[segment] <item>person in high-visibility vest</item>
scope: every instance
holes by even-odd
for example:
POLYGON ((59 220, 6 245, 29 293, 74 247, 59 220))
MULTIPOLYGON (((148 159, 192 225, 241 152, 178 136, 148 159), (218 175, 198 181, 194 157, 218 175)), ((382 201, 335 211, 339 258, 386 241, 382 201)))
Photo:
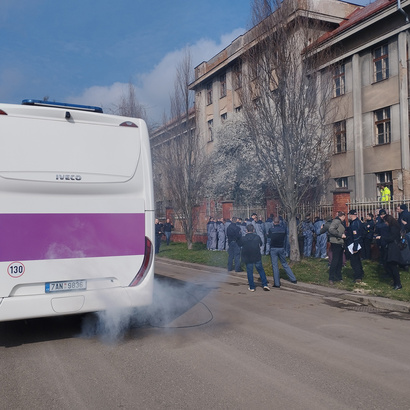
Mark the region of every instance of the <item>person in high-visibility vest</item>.
POLYGON ((389 202, 391 199, 391 192, 389 188, 385 184, 381 185, 381 201, 382 203, 389 202))

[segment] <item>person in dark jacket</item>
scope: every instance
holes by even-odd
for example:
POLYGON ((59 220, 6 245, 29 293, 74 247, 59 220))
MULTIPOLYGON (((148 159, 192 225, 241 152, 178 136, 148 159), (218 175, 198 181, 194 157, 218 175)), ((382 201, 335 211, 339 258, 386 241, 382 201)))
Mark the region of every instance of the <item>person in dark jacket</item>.
POLYGON ((228 271, 233 270, 233 261, 235 265, 235 271, 240 272, 242 271, 240 263, 240 248, 241 240, 242 236, 240 227, 236 224, 237 220, 237 217, 232 217, 232 223, 228 226, 227 231, 227 236, 229 245, 228 252, 228 271))
POLYGON ((163 229, 164 232, 166 237, 166 242, 168 246, 170 242, 171 232, 174 228, 174 227, 171 222, 170 219, 166 219, 166 223, 164 224, 163 229))
POLYGON ((388 230, 388 226, 385 222, 385 217, 387 216, 386 211, 385 209, 380 209, 376 220, 375 227, 375 235, 380 239, 376 239, 377 244, 379 249, 379 264, 382 265, 384 264, 386 258, 385 257, 386 244, 384 239, 388 230))
POLYGON ((399 265, 401 261, 399 244, 400 240, 400 226, 398 222, 395 218, 390 215, 386 215, 384 219, 385 222, 388 227, 389 228, 383 232, 383 237, 378 236, 376 239, 384 239, 384 242, 388 245, 385 254, 385 261, 384 265, 387 273, 393 277, 393 286, 394 290, 398 290, 402 288, 402 285, 400 280, 399 265))
POLYGON ((408 244, 410 245, 410 212, 409 212, 406 204, 402 204, 396 208, 399 216, 398 219, 401 231, 405 232, 405 236, 408 244))
POLYGON ((163 224, 158 221, 160 220, 156 219, 155 220, 155 253, 157 254, 159 253, 162 236, 164 235, 163 230, 163 224))
POLYGON ((265 271, 264 271, 261 259, 260 249, 262 242, 261 238, 256 234, 255 234, 255 227, 251 224, 247 226, 247 234, 243 237, 241 241, 242 247, 242 260, 246 266, 248 282, 249 285, 248 290, 253 292, 255 289, 255 285, 253 275, 254 266, 259 274, 261 279, 263 289, 266 291, 270 290, 267 280, 265 271))
POLYGON ((371 212, 366 215, 366 220, 363 224, 364 231, 363 246, 363 259, 367 259, 370 260, 371 258, 371 244, 373 240, 375 224, 374 221, 374 216, 371 212))
POLYGON ((274 281, 274 287, 280 288, 280 275, 279 270, 278 259, 279 259, 288 277, 291 282, 296 284, 297 282, 296 278, 286 261, 286 253, 285 249, 286 239, 287 232, 283 225, 281 225, 279 217, 275 217, 273 221, 273 227, 269 229, 268 235, 270 238, 270 242, 271 246, 270 251, 271 259, 274 281))
POLYGON ((363 230, 362 223, 357 216, 357 210, 350 210, 348 215, 349 221, 349 225, 346 230, 346 240, 347 250, 349 253, 351 266, 353 270, 354 276, 354 281, 359 284, 362 281, 364 274, 361 261, 361 250, 363 247, 363 230))

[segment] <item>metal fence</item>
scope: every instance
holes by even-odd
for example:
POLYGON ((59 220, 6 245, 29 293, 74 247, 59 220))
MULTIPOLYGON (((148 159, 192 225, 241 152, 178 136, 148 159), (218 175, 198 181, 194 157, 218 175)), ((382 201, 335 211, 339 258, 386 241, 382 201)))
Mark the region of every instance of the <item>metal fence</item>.
MULTIPOLYGON (((365 219, 367 214, 370 213, 377 216, 380 209, 385 209, 387 214, 389 214, 396 218, 398 218, 397 207, 405 203, 410 210, 410 198, 405 198, 400 200, 393 200, 383 203, 378 200, 372 199, 368 199, 357 201, 353 201, 346 203, 347 211, 354 209, 357 211, 359 218, 365 219)), ((309 213, 313 221, 316 216, 323 219, 336 216, 334 214, 333 204, 318 204, 304 203, 297 208, 296 214, 303 220, 309 213)), ((267 209, 262 207, 258 207, 246 206, 248 207, 233 208, 231 217, 235 216, 243 218, 248 218, 252 213, 256 213, 263 221, 270 215, 267 215, 267 209)), ((274 214, 279 215, 286 219, 287 215, 286 211, 278 205, 274 214)))
POLYGON ((398 200, 393 200, 386 202, 380 202, 380 200, 372 200, 352 201, 347 204, 348 211, 352 209, 356 210, 359 218, 363 217, 364 219, 368 213, 372 213, 374 215, 378 215, 379 209, 385 209, 387 214, 389 214, 396 218, 399 216, 396 210, 398 206, 402 204, 406 204, 410 209, 410 199, 404 199, 398 200))
MULTIPOLYGON (((323 219, 333 215, 333 204, 318 204, 304 203, 297 208, 296 214, 303 220, 309 213, 313 221, 316 216, 323 219)), ((250 205, 245 207, 234 207, 232 211, 230 217, 234 216, 239 217, 243 219, 248 218, 255 212, 261 220, 265 221, 268 217, 268 213, 266 208, 258 206, 254 207, 250 205)), ((285 210, 279 205, 277 205, 273 215, 275 216, 279 215, 286 219, 287 219, 287 214, 285 210)))
POLYGON ((234 207, 231 212, 230 218, 232 219, 233 216, 244 219, 249 218, 250 218, 253 213, 256 213, 260 219, 262 219, 264 222, 267 218, 267 209, 263 207, 258 206, 256 207, 249 205, 250 206, 242 207, 234 207))

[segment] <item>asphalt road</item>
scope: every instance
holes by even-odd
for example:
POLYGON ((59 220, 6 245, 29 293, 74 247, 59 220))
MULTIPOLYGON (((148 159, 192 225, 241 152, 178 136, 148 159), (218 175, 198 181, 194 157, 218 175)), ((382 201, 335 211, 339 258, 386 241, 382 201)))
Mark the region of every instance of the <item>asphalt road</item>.
POLYGON ((246 279, 211 269, 196 269, 190 266, 170 264, 158 259, 156 266, 155 304, 149 309, 129 316, 114 309, 105 315, 89 315, 0 323, 0 409, 277 409, 410 409, 410 314, 386 312, 333 298, 284 287, 266 293, 259 287, 253 294, 247 291, 246 279))

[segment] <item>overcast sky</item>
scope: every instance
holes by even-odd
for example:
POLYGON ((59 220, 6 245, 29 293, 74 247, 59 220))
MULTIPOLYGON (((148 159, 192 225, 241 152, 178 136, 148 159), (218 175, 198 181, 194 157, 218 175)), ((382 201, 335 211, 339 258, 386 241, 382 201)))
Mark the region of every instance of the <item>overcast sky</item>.
MULTIPOLYGON (((250 0, 70 0, 0 0, 0 102, 20 104, 24 98, 43 99, 46 95, 53 101, 67 102, 102 106, 107 112, 115 106, 130 80, 137 88, 137 97, 147 108, 148 116, 160 122, 163 113, 167 108, 176 67, 186 47, 191 49, 194 65, 211 58, 250 27, 250 0)), ((366 5, 373 1, 365 0, 355 0, 350 3, 366 5)))

